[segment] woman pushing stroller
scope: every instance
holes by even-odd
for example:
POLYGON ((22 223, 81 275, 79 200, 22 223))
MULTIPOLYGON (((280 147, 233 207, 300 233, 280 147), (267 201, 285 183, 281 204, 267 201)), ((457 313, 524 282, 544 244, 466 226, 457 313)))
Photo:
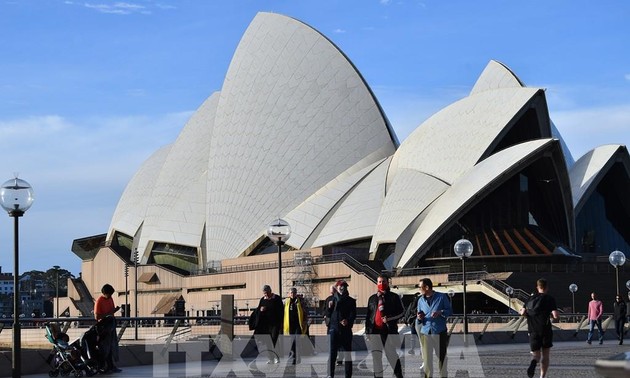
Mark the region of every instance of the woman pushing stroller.
POLYGON ((116 323, 113 315, 121 308, 119 306, 115 306, 112 296, 116 290, 109 284, 105 284, 101 290, 102 295, 96 300, 94 308, 94 314, 97 321, 96 327, 98 331, 99 364, 101 373, 119 373, 123 371, 114 365, 114 361, 118 361, 118 341, 116 333, 116 323))

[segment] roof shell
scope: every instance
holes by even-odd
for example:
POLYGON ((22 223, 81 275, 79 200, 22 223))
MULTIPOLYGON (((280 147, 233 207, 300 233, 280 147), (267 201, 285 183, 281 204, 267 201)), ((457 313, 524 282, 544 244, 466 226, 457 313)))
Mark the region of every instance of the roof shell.
POLYGON ((630 159, 627 148, 623 145, 615 144, 606 145, 600 146, 588 152, 578 159, 569 172, 575 213, 579 213, 588 196, 596 187, 617 158, 625 162, 626 169, 630 170, 630 159))
POLYGON ((439 231, 452 221, 458 218, 460 214, 471 206, 481 198, 482 194, 501 184, 505 179, 509 178, 514 170, 519 169, 530 160, 551 149, 558 142, 554 139, 541 139, 520 144, 498 152, 470 169, 461 177, 437 200, 416 231, 397 264, 398 267, 405 267, 411 262, 415 261, 421 257, 422 251, 427 245, 430 239, 439 235, 439 231))

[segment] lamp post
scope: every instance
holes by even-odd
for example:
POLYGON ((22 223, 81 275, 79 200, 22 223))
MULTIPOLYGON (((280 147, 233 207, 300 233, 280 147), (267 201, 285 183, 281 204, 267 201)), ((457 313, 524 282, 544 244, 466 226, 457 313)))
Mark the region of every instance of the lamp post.
POLYGON ((20 312, 19 279, 19 219, 31 206, 34 200, 32 187, 25 181, 16 177, 5 182, 0 189, 0 206, 8 212, 9 216, 14 218, 14 298, 13 337, 12 362, 12 377, 16 378, 21 376, 21 336, 20 321, 18 315, 20 312))
POLYGON ((575 313, 575 300, 574 298, 575 294, 578 290, 578 285, 577 285, 574 283, 573 283, 569 285, 569 290, 572 294, 572 313, 576 314, 575 313))
POLYGON ((450 289, 449 289, 447 293, 447 295, 448 295, 451 302, 452 304, 452 299, 455 294, 454 290, 450 289))
POLYGON ((125 263, 124 267, 125 287, 125 310, 123 314, 123 317, 129 317, 130 313, 129 309, 128 296, 128 282, 129 268, 129 264, 125 263))
POLYGON ((508 297, 508 315, 510 314, 511 310, 511 299, 514 292, 514 290, 512 287, 508 286, 505 290, 506 293, 508 297))
POLYGON ((59 318, 59 272, 60 266, 55 265, 53 268, 55 270, 56 276, 56 317, 59 318))
POLYGON ((618 273, 619 267, 624 265, 626 260, 625 254, 621 251, 615 250, 609 255, 609 260, 610 264, 614 266, 616 271, 616 293, 618 296, 620 292, 619 287, 619 277, 618 273))
POLYGON ((134 323, 134 329, 135 331, 134 336, 134 340, 138 340, 138 283, 138 263, 139 257, 137 248, 135 248, 132 256, 134 265, 134 279, 135 283, 134 296, 134 318, 135 316, 134 323))
POLYGON ((466 305, 466 277, 465 260, 472 255, 473 251, 473 247, 472 243, 468 240, 462 238, 455 243, 454 248, 454 253, 461 259, 462 263, 463 287, 463 330, 464 336, 468 334, 468 323, 466 305))
POLYGON ((277 245, 278 253, 278 289, 277 293, 282 297, 282 258, 281 254, 282 246, 289 238, 291 233, 291 228, 289 224, 284 220, 279 218, 275 220, 268 226, 267 233, 268 238, 277 245))

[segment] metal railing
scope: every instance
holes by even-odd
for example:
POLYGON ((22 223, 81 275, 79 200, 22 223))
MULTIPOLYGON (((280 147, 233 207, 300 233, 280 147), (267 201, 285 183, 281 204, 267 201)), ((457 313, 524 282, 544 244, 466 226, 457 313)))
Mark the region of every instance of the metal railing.
MULTIPOLYGON (((191 340, 216 336, 220 334, 221 321, 226 322, 219 316, 207 317, 159 317, 117 318, 118 336, 122 343, 135 343, 133 328, 138 324, 140 342, 154 342, 163 343, 175 340, 191 340)), ((20 320, 23 346, 33 348, 49 348, 51 343, 45 338, 46 332, 45 327, 47 323, 56 323, 63 332, 67 333, 71 341, 77 339, 96 323, 94 319, 82 317, 78 318, 25 318, 20 320)), ((527 331, 526 319, 517 315, 503 314, 467 314, 469 333, 475 333, 480 339, 485 334, 491 332, 506 332, 513 334, 527 331)), ((558 322, 554 323, 554 329, 573 332, 574 337, 588 331, 588 322, 583 314, 561 314, 558 322)), ((12 337, 11 319, 0 319, 0 349, 10 350, 12 337)), ((322 316, 314 315, 309 318, 310 335, 326 335, 326 326, 322 316)), ((247 325, 248 316, 237 316, 233 318, 235 335, 248 336, 252 334, 247 325)), ((457 334, 463 332, 462 314, 454 314, 447 319, 449 332, 457 334)), ((362 334, 365 318, 362 314, 357 317, 353 330, 356 334, 362 334)), ((604 314, 603 330, 614 325, 611 314, 604 314)), ((410 332, 408 328, 402 323, 399 324, 402 333, 410 332)))

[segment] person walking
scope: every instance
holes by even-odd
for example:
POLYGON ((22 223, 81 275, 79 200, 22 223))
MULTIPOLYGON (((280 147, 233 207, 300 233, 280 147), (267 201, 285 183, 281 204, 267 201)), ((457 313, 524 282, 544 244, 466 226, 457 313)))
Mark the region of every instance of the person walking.
POLYGON ((410 330, 410 345, 408 349, 408 354, 413 355, 415 354, 415 346, 417 341, 419 344, 419 338, 416 326, 417 310, 417 306, 419 298, 422 294, 418 291, 414 296, 412 301, 407 308, 405 315, 405 324, 409 326, 410 330))
POLYGON ((365 324, 365 331, 367 340, 369 344, 373 359, 374 377, 382 377, 384 370, 382 364, 382 356, 384 352, 390 364, 394 369, 394 375, 398 378, 403 377, 401 364, 396 349, 400 345, 399 340, 394 339, 398 336, 398 321, 404 317, 405 310, 401 300, 397 294, 390 291, 389 282, 388 277, 380 275, 377 279, 377 292, 368 299, 365 324))
POLYGON ((120 306, 115 306, 112 296, 116 290, 109 284, 105 284, 101 290, 102 295, 95 301, 94 310, 94 316, 97 321, 96 328, 98 333, 99 363, 99 372, 103 374, 116 373, 123 372, 114 365, 114 361, 118 361, 118 355, 119 351, 118 340, 116 333, 116 323, 114 315, 120 308, 120 306))
POLYGON ((550 359, 550 349, 553 345, 553 334, 550 316, 555 320, 559 320, 559 314, 557 308, 555 299, 548 294, 548 285, 546 280, 542 278, 536 282, 536 293, 528 299, 524 306, 520 311, 520 315, 527 317, 529 340, 532 359, 527 370, 527 377, 533 378, 536 366, 540 361, 540 377, 545 378, 549 367, 550 359))
POLYGON ((624 328, 626 320, 627 315, 627 306, 625 302, 620 295, 616 295, 615 301, 613 304, 614 309, 613 312, 613 318, 615 322, 615 330, 619 341, 619 345, 623 345, 624 332, 624 328))
POLYGON ((424 366, 424 378, 433 377, 433 356, 434 352, 438 356, 440 377, 447 377, 447 359, 448 335, 446 323, 448 316, 452 315, 452 308, 450 300, 446 294, 433 291, 433 284, 430 278, 424 278, 419 282, 420 294, 417 306, 417 321, 420 337, 421 352, 424 366))
POLYGON ((602 345, 603 343, 604 332, 602 328, 603 305, 601 301, 597 299, 597 296, 595 292, 592 292, 591 295, 592 300, 588 303, 588 310, 589 330, 587 338, 587 342, 589 345, 591 344, 595 326, 596 326, 598 330, 599 340, 599 344, 602 345))
POLYGON ((292 287, 289 291, 289 296, 285 301, 283 323, 283 335, 291 335, 291 352, 289 356, 289 363, 293 364, 300 363, 300 349, 298 344, 300 344, 302 340, 298 340, 299 335, 306 335, 308 326, 307 321, 307 315, 302 298, 298 296, 296 287, 292 287))
POLYGON ((274 364, 279 363, 279 354, 275 352, 278 338, 283 325, 283 303, 281 297, 273 293, 270 285, 264 285, 262 289, 263 295, 260 300, 257 308, 258 314, 258 319, 256 327, 254 331, 254 335, 263 335, 262 340, 269 354, 269 359, 268 364, 274 364))
MULTIPOLYGON (((333 300, 336 293, 337 293, 336 284, 330 285, 330 294, 324 302, 323 318, 327 328, 327 335, 330 328, 330 324, 329 312, 331 311, 334 304, 333 300)), ((343 365, 343 356, 340 354, 337 355, 336 365, 339 366, 343 365)))
POLYGON ((332 306, 327 306, 327 314, 329 321, 328 327, 329 347, 329 357, 327 365, 328 371, 328 377, 333 378, 339 349, 343 349, 344 358, 339 360, 345 361, 345 378, 350 378, 352 375, 352 360, 351 356, 352 346, 352 329, 356 316, 356 300, 349 296, 348 285, 345 280, 339 280, 336 284, 336 292, 333 296, 332 302, 332 306))

